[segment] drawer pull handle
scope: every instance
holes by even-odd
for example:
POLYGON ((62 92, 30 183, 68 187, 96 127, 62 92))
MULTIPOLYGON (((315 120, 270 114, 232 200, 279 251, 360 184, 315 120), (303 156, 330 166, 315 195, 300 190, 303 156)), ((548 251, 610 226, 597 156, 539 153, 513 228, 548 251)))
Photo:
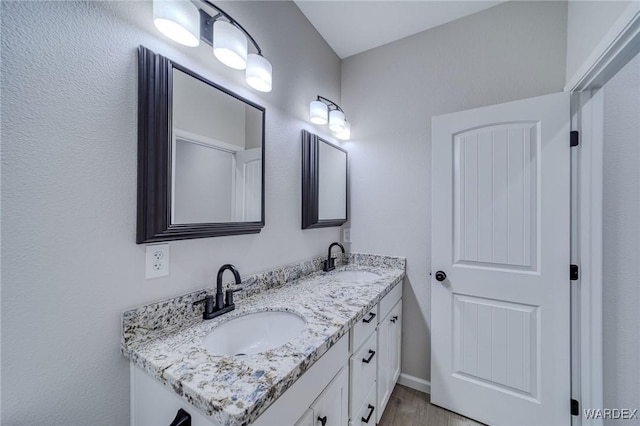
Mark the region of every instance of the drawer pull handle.
POLYGON ((370 363, 370 362, 373 358, 376 352, 370 349, 369 352, 369 357, 367 358, 363 358, 362 361, 364 363, 370 363))
POLYGON ((363 318, 363 322, 366 323, 370 323, 376 316, 376 314, 371 312, 369 313, 369 318, 363 318))
POLYGON ((318 416, 317 420, 321 423, 322 426, 326 426, 325 425, 327 421, 327 416, 323 416, 323 417, 318 416))
POLYGON ((364 417, 361 418, 361 421, 365 423, 368 423, 375 409, 375 408, 373 405, 369 404, 368 405, 369 412, 366 418, 364 417))
POLYGON ((170 425, 171 426, 191 426, 191 418, 190 414, 186 411, 182 409, 179 409, 173 421, 170 425))
POLYGON ((398 320, 398 316, 394 316, 389 320, 393 323, 394 323, 398 320))

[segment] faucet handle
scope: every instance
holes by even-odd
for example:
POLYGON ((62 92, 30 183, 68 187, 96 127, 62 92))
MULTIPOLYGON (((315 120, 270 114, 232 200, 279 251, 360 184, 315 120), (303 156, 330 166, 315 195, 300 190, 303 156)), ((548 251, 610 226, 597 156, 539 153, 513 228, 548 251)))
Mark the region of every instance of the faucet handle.
POLYGON ((243 290, 243 289, 241 286, 240 288, 232 289, 227 289, 226 292, 226 306, 229 306, 234 305, 233 294, 234 293, 243 290))
POLYGON ((328 272, 334 270, 335 268, 335 261, 332 257, 328 257, 324 262, 323 272, 328 272))
POLYGON ((204 303, 205 307, 203 315, 209 314, 213 312, 214 310, 214 300, 213 295, 206 295, 203 299, 193 302, 192 306, 198 305, 204 303))

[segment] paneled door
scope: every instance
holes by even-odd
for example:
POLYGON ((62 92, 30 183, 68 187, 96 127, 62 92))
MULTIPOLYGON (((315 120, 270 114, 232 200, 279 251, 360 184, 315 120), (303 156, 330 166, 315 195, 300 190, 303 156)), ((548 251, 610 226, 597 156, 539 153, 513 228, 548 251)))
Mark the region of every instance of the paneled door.
POLYGON ((433 117, 432 158, 433 162, 431 320, 432 329, 431 402, 489 425, 570 425, 570 183, 569 94, 558 93, 550 95, 433 117))

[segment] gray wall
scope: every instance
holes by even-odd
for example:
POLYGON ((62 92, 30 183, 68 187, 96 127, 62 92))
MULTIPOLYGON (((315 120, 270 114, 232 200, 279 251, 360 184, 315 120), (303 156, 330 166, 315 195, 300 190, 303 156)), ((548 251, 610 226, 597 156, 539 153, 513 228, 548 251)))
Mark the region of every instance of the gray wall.
POLYGON ((301 128, 308 128, 308 103, 319 94, 338 100, 340 93, 340 61, 292 2, 236 2, 219 4, 251 31, 272 63, 274 72, 273 92, 261 95, 247 87, 243 73, 224 67, 213 57, 210 46, 183 48, 166 39, 153 28, 151 2, 1 2, 2 24, 2 278, 2 424, 125 425, 129 420, 129 365, 119 351, 121 311, 135 306, 212 285, 218 266, 228 262, 237 265, 244 275, 325 253, 328 244, 339 238, 338 228, 304 231, 300 230, 301 128), (144 280, 144 245, 135 245, 137 124, 137 46, 141 44, 266 107, 266 226, 261 234, 171 242, 170 277, 144 280))
POLYGON ((350 154, 351 249, 355 251, 406 256, 408 277, 404 290, 403 354, 402 373, 429 380, 430 255, 431 116, 560 91, 565 81, 567 2, 509 2, 479 13, 346 59, 342 71, 342 102, 352 124, 352 140, 345 145, 350 154))
POLYGON ((610 29, 626 8, 630 5, 632 1, 598 1, 568 0, 567 52, 566 80, 571 79, 586 61, 599 44, 602 38, 610 29))
MULTIPOLYGON (((604 173, 603 274, 605 278, 603 284, 604 408, 639 408, 640 398, 640 241, 640 108, 640 55, 638 55, 604 86, 604 173)), ((640 420, 636 419, 625 424, 640 425, 640 420)), ((617 424, 621 422, 609 421, 617 424)))

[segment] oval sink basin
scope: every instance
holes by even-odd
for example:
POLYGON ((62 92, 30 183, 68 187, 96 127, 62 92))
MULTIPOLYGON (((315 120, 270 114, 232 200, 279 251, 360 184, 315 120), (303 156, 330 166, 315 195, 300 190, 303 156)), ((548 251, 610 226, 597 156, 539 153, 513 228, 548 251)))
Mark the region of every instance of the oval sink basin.
POLYGON ((331 274, 335 277, 340 280, 349 281, 365 281, 369 282, 377 279, 381 276, 373 272, 357 270, 346 270, 342 271, 338 271, 331 274))
POLYGON ((295 313, 281 311, 272 311, 268 312, 261 312, 244 315, 233 319, 215 328, 204 337, 203 346, 212 354, 221 356, 248 355, 264 352, 281 346, 290 340, 298 336, 306 327, 306 321, 295 313))

